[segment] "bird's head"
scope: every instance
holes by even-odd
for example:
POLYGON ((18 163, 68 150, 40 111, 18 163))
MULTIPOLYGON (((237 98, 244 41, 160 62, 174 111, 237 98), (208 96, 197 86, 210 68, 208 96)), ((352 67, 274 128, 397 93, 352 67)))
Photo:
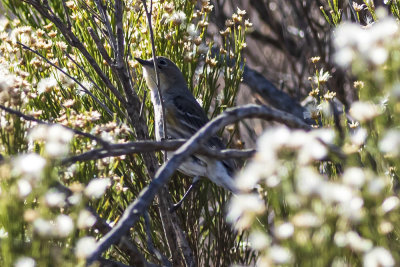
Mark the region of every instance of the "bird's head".
MULTIPOLYGON (((160 56, 155 60, 157 60, 156 64, 158 71, 160 79, 160 85, 161 93, 173 87, 176 88, 182 88, 180 87, 186 88, 186 82, 183 75, 178 67, 172 61, 165 57, 160 56)), ((139 58, 135 58, 142 66, 144 75, 147 85, 152 91, 157 90, 156 82, 157 82, 156 76, 154 68, 154 63, 153 58, 145 60, 139 58)))

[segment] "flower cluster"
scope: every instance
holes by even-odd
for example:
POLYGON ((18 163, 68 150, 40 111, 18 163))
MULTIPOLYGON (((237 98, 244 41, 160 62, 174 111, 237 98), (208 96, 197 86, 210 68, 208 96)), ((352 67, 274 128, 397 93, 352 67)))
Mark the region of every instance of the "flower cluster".
MULTIPOLYGON (((398 234, 400 201, 397 190, 400 148, 399 109, 399 89, 398 74, 400 67, 398 52, 400 45, 398 22, 392 16, 384 16, 377 10, 377 22, 363 27, 355 23, 344 23, 335 30, 336 63, 341 67, 349 67, 355 77, 354 88, 360 97, 346 108, 339 105, 335 93, 329 90, 329 80, 335 75, 316 67, 320 60, 319 56, 310 59, 315 66, 315 74, 309 78, 311 85, 309 114, 304 114, 317 122, 316 129, 307 132, 279 126, 268 129, 258 140, 257 153, 243 171, 236 176, 236 184, 243 192, 231 198, 227 217, 238 231, 249 231, 248 241, 250 246, 259 253, 257 266, 266 266, 286 264, 326 266, 341 266, 346 263, 368 266, 396 266, 400 255, 396 247, 398 234)), ((373 1, 364 1, 369 9, 374 8, 373 1)), ((358 12, 366 6, 356 6, 358 12)))

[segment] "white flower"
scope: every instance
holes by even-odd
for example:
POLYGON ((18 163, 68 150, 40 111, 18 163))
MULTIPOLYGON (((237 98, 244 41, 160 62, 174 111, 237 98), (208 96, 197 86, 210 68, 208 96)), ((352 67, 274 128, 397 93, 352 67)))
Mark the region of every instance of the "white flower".
POLYGON ((334 140, 336 135, 334 130, 330 128, 319 128, 321 129, 317 129, 310 132, 311 136, 312 136, 321 140, 325 143, 328 144, 332 144, 334 140))
POLYGON ((370 250, 373 246, 373 244, 371 240, 360 237, 359 234, 353 231, 351 231, 346 234, 346 236, 348 245, 354 250, 358 252, 364 252, 370 250))
POLYGON ((294 227, 292 223, 286 222, 277 226, 275 230, 275 234, 278 239, 286 239, 292 236, 294 232, 294 227))
POLYGON ((72 220, 70 216, 63 214, 59 215, 58 215, 55 222, 55 230, 59 237, 66 237, 73 231, 74 227, 73 221, 72 220))
POLYGON ((339 231, 337 231, 334 236, 334 241, 336 245, 336 246, 340 247, 344 247, 347 246, 348 242, 348 240, 346 234, 346 233, 339 231))
POLYGON ((373 103, 371 102, 365 102, 357 101, 352 104, 349 112, 352 117, 361 122, 369 121, 370 120, 374 118, 380 114, 379 107, 373 103))
POLYGON ((320 218, 313 213, 311 212, 299 212, 301 213, 297 213, 292 219, 292 222, 294 226, 298 227, 302 227, 306 228, 311 227, 316 227, 320 226, 322 222, 321 222, 320 218))
POLYGON ((60 192, 57 190, 49 190, 45 195, 45 200, 46 204, 50 207, 63 207, 65 204, 65 199, 66 197, 64 193, 60 192))
POLYGON ((311 136, 310 136, 304 140, 304 143, 299 152, 298 156, 298 160, 300 164, 308 164, 315 160, 321 160, 327 156, 328 152, 328 150, 325 145, 323 145, 320 141, 315 138, 311 136))
POLYGON ((59 85, 56 79, 52 77, 48 77, 50 78, 42 78, 39 82, 37 86, 37 93, 40 94, 44 93, 45 92, 49 92, 49 91, 59 85))
POLYGON ((307 196, 318 192, 320 187, 322 184, 323 180, 321 175, 312 168, 310 167, 304 167, 306 168, 301 168, 296 176, 296 181, 297 179, 296 185, 299 192, 299 193, 307 196))
POLYGON ((277 245, 273 245, 268 251, 268 255, 274 263, 279 264, 287 264, 292 261, 292 254, 289 249, 277 245))
POLYGON ((49 221, 45 220, 42 218, 37 218, 33 223, 33 227, 35 232, 44 237, 52 236, 54 232, 54 227, 49 221))
POLYGON ((357 146, 360 146, 364 144, 366 139, 368 135, 368 133, 366 129, 364 128, 358 128, 350 135, 350 139, 353 144, 357 146))
POLYGON ((25 179, 21 179, 17 182, 19 197, 21 198, 25 198, 31 193, 32 189, 32 187, 30 183, 25 179))
POLYGON ((92 253, 93 253, 96 248, 96 241, 94 237, 87 236, 80 239, 78 241, 75 248, 75 254, 77 258, 86 259, 92 253))
POLYGON ((92 213, 86 210, 81 210, 78 217, 77 223, 77 227, 80 229, 84 229, 92 227, 95 223, 97 219, 96 218, 96 217, 92 215, 92 213))
POLYGON ((270 238, 263 232, 262 232, 258 230, 254 230, 256 231, 252 231, 249 236, 249 241, 252 248, 259 251, 264 250, 271 242, 270 238))
POLYGON ((268 173, 264 173, 265 168, 264 168, 263 164, 259 164, 258 162, 252 162, 236 177, 235 182, 238 188, 244 191, 251 190, 256 186, 258 182, 264 175, 268 175, 268 173))
POLYGON ((400 206, 400 202, 399 198, 395 196, 391 196, 391 197, 386 198, 382 204, 382 210, 386 213, 391 211, 399 207, 400 206))
POLYGON ((72 131, 60 125, 56 124, 51 126, 45 125, 40 125, 36 127, 30 132, 29 137, 32 141, 33 140, 45 141, 45 149, 47 154, 51 157, 58 157, 66 155, 68 152, 68 147, 69 143, 72 139, 73 135, 72 131))
POLYGON ((361 168, 353 167, 346 169, 342 177, 344 183, 353 187, 358 188, 362 187, 364 184, 366 180, 366 176, 364 172, 361 168))
POLYGON ((339 205, 339 213, 343 216, 354 222, 358 222, 362 219, 364 214, 363 207, 364 202, 362 198, 357 196, 352 198, 348 202, 344 202, 339 205))
POLYGON ((187 31, 190 37, 193 38, 199 37, 197 36, 199 35, 195 25, 194 24, 190 24, 187 28, 187 31))
POLYGON ((8 233, 2 226, 0 229, 0 239, 7 238, 8 237, 8 233))
POLYGON ((342 184, 330 182, 324 182, 320 188, 319 190, 319 194, 323 201, 324 201, 329 204, 336 203, 349 203, 350 201, 353 197, 353 193, 352 189, 348 186, 342 184))
POLYGON ((88 197, 95 198, 100 198, 105 193, 106 189, 110 186, 111 182, 112 181, 108 178, 97 178, 99 179, 94 179, 90 181, 90 182, 85 189, 85 193, 88 197))
POLYGON ((32 267, 36 266, 36 263, 34 259, 29 257, 21 257, 19 258, 18 258, 14 265, 14 267, 32 267))
POLYGON ((256 214, 260 214, 265 211, 265 204, 263 200, 259 196, 255 194, 239 194, 241 195, 234 196, 231 200, 228 211, 227 218, 228 221, 234 223, 237 229, 241 229, 249 227, 253 220, 256 214))
POLYGON ((375 247, 364 255, 363 260, 363 266, 366 267, 390 267, 395 265, 395 262, 390 252, 386 249, 382 247, 375 247))
POLYGON ((376 196, 379 195, 386 186, 387 184, 383 178, 375 177, 377 178, 374 178, 370 181, 368 183, 368 189, 369 193, 376 196))
POLYGON ((171 15, 170 20, 174 25, 179 25, 185 22, 186 18, 186 14, 182 11, 179 11, 175 12, 171 15))
POLYGON ((19 156, 15 159, 13 161, 13 170, 15 171, 16 175, 20 175, 24 178, 28 179, 29 180, 34 180, 36 181, 40 179, 42 174, 42 171, 46 164, 46 160, 40 156, 34 153, 29 153, 31 154, 23 154, 19 156))
POLYGON ((392 129, 387 132, 383 138, 379 143, 379 148, 383 153, 387 153, 393 155, 391 156, 396 156, 400 155, 400 130, 396 130, 392 129))
POLYGON ((357 23, 343 23, 336 30, 334 38, 334 44, 336 49, 335 60, 337 64, 344 67, 348 66, 353 60, 358 59, 362 62, 366 62, 375 65, 381 65, 385 63, 388 57, 387 45, 388 47, 390 45, 398 31, 398 25, 393 17, 386 16, 369 27, 361 28, 357 23))
POLYGON ((291 133, 289 129, 287 127, 283 126, 278 126, 280 127, 276 127, 269 129, 263 133, 261 137, 259 138, 257 142, 258 150, 260 151, 277 150, 283 147, 288 143, 291 138, 291 133))

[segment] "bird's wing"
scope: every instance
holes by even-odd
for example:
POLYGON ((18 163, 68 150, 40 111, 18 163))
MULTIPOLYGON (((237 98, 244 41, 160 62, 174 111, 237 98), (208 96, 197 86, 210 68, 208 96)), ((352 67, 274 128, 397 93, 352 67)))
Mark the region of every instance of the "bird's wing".
MULTIPOLYGON (((209 121, 209 120, 204 110, 194 98, 193 96, 190 96, 190 100, 188 97, 181 95, 176 95, 172 100, 175 107, 175 118, 181 122, 180 126, 185 128, 181 129, 189 134, 186 138, 190 138, 194 134, 209 121)), ((224 149, 226 148, 219 137, 213 136, 205 143, 215 149, 224 149)), ((233 173, 235 168, 235 164, 233 160, 222 160, 223 164, 233 173)))

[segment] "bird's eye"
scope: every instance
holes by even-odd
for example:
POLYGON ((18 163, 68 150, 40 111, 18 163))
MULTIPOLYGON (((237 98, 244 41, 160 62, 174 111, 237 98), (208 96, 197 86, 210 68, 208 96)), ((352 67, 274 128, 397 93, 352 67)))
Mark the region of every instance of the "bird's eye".
POLYGON ((162 58, 159 62, 159 67, 167 66, 167 62, 163 59, 162 58))

